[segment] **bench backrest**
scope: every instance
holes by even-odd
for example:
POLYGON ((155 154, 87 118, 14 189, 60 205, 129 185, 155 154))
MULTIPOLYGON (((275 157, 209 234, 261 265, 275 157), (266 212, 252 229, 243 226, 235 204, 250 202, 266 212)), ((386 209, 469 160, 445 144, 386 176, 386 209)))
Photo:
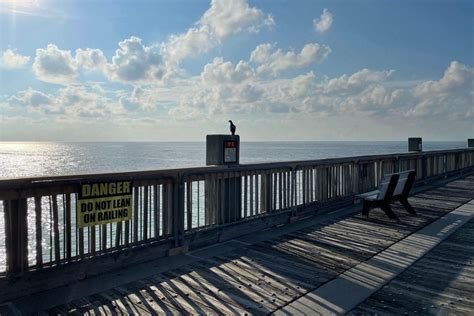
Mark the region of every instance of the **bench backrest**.
POLYGON ((416 172, 414 170, 410 170, 408 171, 400 172, 398 181, 393 195, 396 196, 401 196, 408 197, 408 195, 411 189, 414 182, 416 176, 416 172))
POLYGON ((379 191, 377 198, 377 200, 380 200, 389 201, 392 199, 395 188, 397 184, 399 178, 399 174, 388 174, 383 177, 378 189, 379 191))

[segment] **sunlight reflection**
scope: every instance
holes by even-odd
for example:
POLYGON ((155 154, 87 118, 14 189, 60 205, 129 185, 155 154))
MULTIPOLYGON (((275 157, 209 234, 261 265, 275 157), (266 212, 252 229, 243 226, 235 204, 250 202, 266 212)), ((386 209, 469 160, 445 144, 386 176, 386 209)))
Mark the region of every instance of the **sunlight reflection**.
POLYGON ((15 14, 28 15, 34 15, 34 14, 40 6, 40 0, 0 0, 0 12, 15 14))

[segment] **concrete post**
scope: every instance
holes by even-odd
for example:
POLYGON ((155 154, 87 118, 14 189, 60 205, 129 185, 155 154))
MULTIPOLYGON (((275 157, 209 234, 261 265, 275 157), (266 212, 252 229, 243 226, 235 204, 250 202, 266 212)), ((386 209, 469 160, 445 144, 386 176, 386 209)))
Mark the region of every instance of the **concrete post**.
MULTIPOLYGON (((238 174, 232 174, 232 170, 222 179, 210 179, 205 182, 206 187, 215 188, 214 192, 218 192, 215 198, 217 202, 217 215, 218 224, 223 224, 238 221, 241 217, 241 210, 242 206, 241 199, 242 194, 241 187, 242 179, 238 174)), ((206 140, 206 165, 229 166, 239 166, 240 144, 240 139, 239 135, 207 135, 206 140)))
POLYGON ((422 138, 420 137, 412 137, 408 138, 408 151, 411 152, 421 152, 422 150, 422 138))
POLYGON ((239 165, 240 145, 240 139, 239 135, 206 135, 206 165, 239 165))

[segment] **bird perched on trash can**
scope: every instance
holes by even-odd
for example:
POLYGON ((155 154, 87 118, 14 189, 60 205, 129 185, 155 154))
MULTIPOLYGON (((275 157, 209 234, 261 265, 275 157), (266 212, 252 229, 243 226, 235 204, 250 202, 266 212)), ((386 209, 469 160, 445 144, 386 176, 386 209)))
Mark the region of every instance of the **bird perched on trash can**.
POLYGON ((230 126, 230 131, 232 135, 235 135, 236 127, 233 123, 232 120, 229 120, 230 126))

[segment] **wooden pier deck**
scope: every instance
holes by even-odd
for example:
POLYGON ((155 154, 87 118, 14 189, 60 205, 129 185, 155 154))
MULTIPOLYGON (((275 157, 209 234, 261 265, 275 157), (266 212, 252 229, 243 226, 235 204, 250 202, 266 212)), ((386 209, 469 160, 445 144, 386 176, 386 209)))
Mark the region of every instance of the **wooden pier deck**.
POLYGON ((380 290, 375 293, 367 300, 351 311, 350 315, 359 315, 376 314, 380 315, 409 314, 473 315, 474 309, 474 220, 471 220, 425 256, 380 290))
MULTIPOLYGON (((177 256, 165 258, 126 269, 109 273, 62 287, 12 301, 10 306, 22 313, 42 311, 52 314, 76 313, 117 315, 130 314, 150 315, 161 314, 173 315, 188 314, 268 314, 281 310, 294 301, 317 289, 350 269, 367 260, 415 232, 466 203, 474 199, 474 174, 440 185, 432 185, 409 197, 418 214, 416 217, 410 216, 397 204, 393 209, 400 217, 400 223, 390 221, 381 210, 374 209, 368 219, 359 214, 360 205, 340 209, 331 213, 285 225, 177 256)), ((474 313, 473 287, 474 281, 474 250, 472 243, 474 239, 474 222, 472 220, 454 234, 353 310, 352 314, 377 314, 439 312, 474 313)))

